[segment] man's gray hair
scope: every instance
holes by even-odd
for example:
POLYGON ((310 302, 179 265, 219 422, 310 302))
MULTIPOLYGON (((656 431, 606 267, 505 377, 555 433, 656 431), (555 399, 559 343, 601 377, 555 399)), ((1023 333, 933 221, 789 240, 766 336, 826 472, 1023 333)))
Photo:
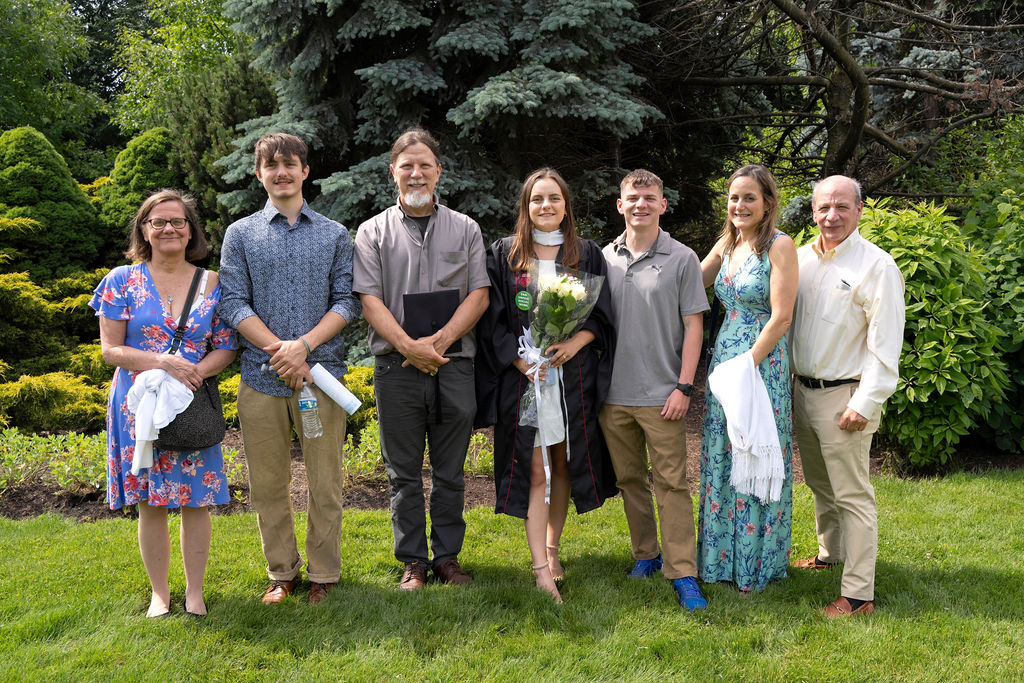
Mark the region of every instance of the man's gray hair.
POLYGON ((863 201, 863 194, 861 184, 856 179, 846 176, 835 175, 814 182, 812 185, 811 206, 814 207, 818 186, 823 182, 832 178, 839 177, 845 178, 852 183, 855 189, 856 201, 859 206, 863 201))

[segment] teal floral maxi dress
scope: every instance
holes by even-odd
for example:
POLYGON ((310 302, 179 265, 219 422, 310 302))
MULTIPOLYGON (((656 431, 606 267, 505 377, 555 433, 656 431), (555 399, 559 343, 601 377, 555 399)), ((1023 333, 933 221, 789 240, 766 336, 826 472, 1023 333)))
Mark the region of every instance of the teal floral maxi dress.
MULTIPOLYGON (((785 478, 780 501, 763 504, 755 497, 737 493, 729 483, 732 461, 724 411, 709 389, 706 393, 701 449, 698 537, 697 548, 699 575, 704 582, 733 582, 741 591, 760 590, 771 580, 786 576, 790 553, 792 522, 792 398, 787 339, 784 335, 758 367, 772 403, 784 461, 785 478)), ((770 317, 769 278, 771 267, 767 252, 761 255, 751 254, 730 279, 730 255, 725 255, 713 288, 725 311, 724 319, 716 341, 709 372, 720 363, 750 350, 770 317)))

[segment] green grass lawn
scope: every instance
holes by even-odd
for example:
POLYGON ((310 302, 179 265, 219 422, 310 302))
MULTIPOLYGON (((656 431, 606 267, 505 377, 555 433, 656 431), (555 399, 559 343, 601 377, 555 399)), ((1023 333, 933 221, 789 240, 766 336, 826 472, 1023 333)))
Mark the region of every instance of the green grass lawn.
MULTIPOLYGON (((183 585, 179 556, 171 565, 176 617, 158 621, 144 619, 149 588, 137 550, 135 522, 125 519, 82 524, 51 516, 18 522, 0 519, 0 680, 28 680, 531 680, 1016 680, 1024 679, 1024 537, 1016 511, 1024 495, 1024 471, 920 480, 876 478, 881 523, 875 615, 830 623, 816 612, 838 595, 840 572, 794 571, 762 592, 745 598, 727 585, 706 586, 710 608, 694 615, 679 610, 669 583, 661 578, 632 582, 623 575, 631 565, 628 535, 619 498, 582 517, 571 516, 563 543, 565 605, 556 605, 533 587, 522 522, 481 509, 470 510, 463 564, 475 578, 469 588, 431 586, 413 595, 397 591, 399 567, 392 557, 389 513, 383 511, 345 513, 341 582, 323 605, 309 607, 306 589, 275 608, 259 604, 266 579, 253 515, 215 517, 212 555, 207 577, 208 618, 200 623, 180 616, 183 585)), ((810 490, 801 484, 795 493, 794 559, 815 553, 810 490)))

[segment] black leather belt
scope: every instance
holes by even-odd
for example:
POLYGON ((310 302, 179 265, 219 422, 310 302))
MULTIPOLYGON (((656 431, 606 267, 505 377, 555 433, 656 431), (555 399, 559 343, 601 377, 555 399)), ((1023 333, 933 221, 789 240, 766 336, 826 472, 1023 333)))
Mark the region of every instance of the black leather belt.
POLYGON ((805 386, 812 389, 821 389, 830 388, 847 384, 859 382, 859 379, 849 379, 825 380, 800 376, 795 376, 798 381, 805 386))

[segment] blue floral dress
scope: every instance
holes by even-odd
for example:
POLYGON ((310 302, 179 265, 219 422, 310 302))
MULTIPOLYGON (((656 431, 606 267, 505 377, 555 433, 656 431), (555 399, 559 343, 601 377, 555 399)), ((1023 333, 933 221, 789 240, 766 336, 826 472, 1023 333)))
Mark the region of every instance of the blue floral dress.
MULTIPOLYGON (((117 509, 146 499, 150 505, 177 508, 182 506, 201 507, 228 502, 230 498, 220 444, 194 452, 180 452, 154 448, 154 466, 141 471, 137 476, 131 473, 135 441, 135 416, 127 408, 127 393, 138 374, 119 367, 115 369, 108 401, 107 422, 107 496, 110 509, 117 509)), ((146 263, 116 267, 99 283, 89 304, 101 316, 114 320, 127 320, 125 345, 156 353, 167 352, 178 322, 166 309, 153 283, 146 263)), ((237 349, 236 335, 214 313, 222 291, 219 284, 209 295, 193 304, 181 348, 182 356, 197 364, 210 348, 237 349)))
MULTIPOLYGON (((772 402, 785 465, 785 478, 780 501, 763 505, 756 497, 736 493, 730 484, 731 452, 723 409, 709 389, 706 393, 701 449, 699 512, 697 553, 700 578, 705 582, 733 582, 739 590, 760 590, 771 580, 786 576, 790 553, 792 522, 792 400, 787 339, 784 335, 758 368, 772 402)), ((750 350, 770 316, 769 279, 771 265, 767 253, 761 255, 751 254, 730 279, 730 255, 726 254, 714 285, 715 293, 725 308, 724 320, 717 338, 709 372, 718 364, 750 350)))

